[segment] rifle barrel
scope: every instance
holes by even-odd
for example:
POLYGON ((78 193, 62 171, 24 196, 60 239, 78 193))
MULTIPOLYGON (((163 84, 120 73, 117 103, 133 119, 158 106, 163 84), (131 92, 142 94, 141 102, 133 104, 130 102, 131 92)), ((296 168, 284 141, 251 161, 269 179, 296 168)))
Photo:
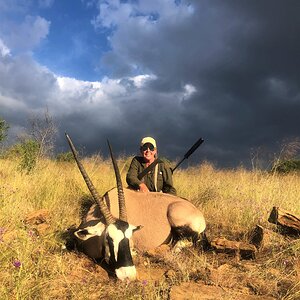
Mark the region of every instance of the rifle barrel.
POLYGON ((187 158, 201 145, 204 141, 201 137, 187 152, 184 156, 186 158, 187 158))
POLYGON ((180 162, 178 163, 177 164, 172 170, 172 174, 178 167, 186 158, 184 158, 186 157, 182 158, 180 162))
POLYGON ((184 160, 189 158, 190 155, 205 141, 201 138, 199 138, 195 144, 187 151, 182 159, 177 164, 172 170, 172 174, 184 160))

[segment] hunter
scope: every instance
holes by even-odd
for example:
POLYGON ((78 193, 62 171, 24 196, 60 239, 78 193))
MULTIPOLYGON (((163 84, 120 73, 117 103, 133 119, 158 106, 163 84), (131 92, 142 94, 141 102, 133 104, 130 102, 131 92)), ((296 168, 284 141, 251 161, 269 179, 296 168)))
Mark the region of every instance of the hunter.
POLYGON ((157 158, 157 148, 155 139, 151 137, 145 137, 141 140, 140 147, 140 152, 141 156, 136 156, 133 158, 126 177, 126 180, 130 188, 144 192, 161 192, 176 195, 176 190, 173 185, 172 175, 172 171, 168 164, 157 158))

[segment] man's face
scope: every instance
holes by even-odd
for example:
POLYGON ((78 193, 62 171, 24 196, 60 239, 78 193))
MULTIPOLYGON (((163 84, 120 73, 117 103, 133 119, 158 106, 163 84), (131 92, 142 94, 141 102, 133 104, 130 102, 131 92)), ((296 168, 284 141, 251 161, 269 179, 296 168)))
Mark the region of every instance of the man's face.
POLYGON ((146 162, 150 162, 151 163, 155 160, 155 156, 157 152, 156 148, 150 143, 145 143, 141 148, 141 152, 146 162))

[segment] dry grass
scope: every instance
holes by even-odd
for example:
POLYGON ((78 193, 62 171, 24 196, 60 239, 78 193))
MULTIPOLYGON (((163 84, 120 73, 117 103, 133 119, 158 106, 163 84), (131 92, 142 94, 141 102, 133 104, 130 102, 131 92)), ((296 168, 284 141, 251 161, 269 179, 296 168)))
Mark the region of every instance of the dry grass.
MULTIPOLYGON (((16 161, 0 160, 0 252, 1 264, 0 279, 2 283, 0 287, 0 299, 168 299, 172 287, 183 282, 203 282, 207 284, 255 295, 270 295, 277 299, 300 299, 300 240, 288 240, 280 236, 274 240, 272 246, 262 251, 255 261, 238 261, 234 258, 208 253, 203 254, 189 248, 178 254, 170 252, 161 259, 143 256, 135 258, 140 274, 140 280, 129 284, 109 280, 105 271, 85 257, 65 250, 61 233, 72 224, 78 225, 82 201, 90 197, 87 189, 76 166, 69 163, 58 163, 48 160, 40 161, 36 169, 30 175, 19 172, 16 161), (49 210, 48 228, 39 234, 34 230, 35 226, 25 225, 24 220, 26 215, 41 208, 49 210)), ((272 206, 279 206, 299 215, 300 176, 296 174, 280 176, 263 172, 240 169, 227 171, 214 169, 209 163, 184 170, 178 170, 174 175, 175 184, 179 195, 190 200, 204 211, 208 224, 208 234, 210 238, 222 235, 228 238, 245 239, 247 232, 257 224, 273 230, 272 226, 267 221, 272 206)), ((100 194, 113 187, 115 183, 111 163, 96 156, 83 162, 100 194)), ((119 164, 124 180, 128 159, 120 159, 119 164)))

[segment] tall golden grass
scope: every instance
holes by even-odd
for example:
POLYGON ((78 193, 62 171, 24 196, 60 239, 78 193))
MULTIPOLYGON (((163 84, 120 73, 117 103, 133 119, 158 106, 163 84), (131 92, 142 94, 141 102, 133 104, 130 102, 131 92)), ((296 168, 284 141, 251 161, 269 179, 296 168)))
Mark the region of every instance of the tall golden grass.
MULTIPOLYGON (((12 160, 0 160, 0 280, 0 299, 98 299, 102 298, 155 299, 166 298, 167 283, 163 281, 152 285, 140 283, 125 284, 109 282, 100 284, 97 279, 102 269, 84 260, 78 261, 76 253, 66 251, 61 233, 73 224, 79 225, 82 200, 91 197, 75 163, 59 163, 47 159, 39 161, 37 167, 29 174, 23 173, 19 170, 17 162, 12 160), (23 222, 26 215, 41 208, 49 210, 49 227, 44 234, 39 235, 23 222)), ((220 170, 205 162, 204 164, 175 172, 174 181, 179 196, 186 198, 202 209, 212 233, 217 226, 224 228, 231 234, 250 231, 257 223, 269 228, 268 216, 273 206, 279 206, 299 215, 300 176, 296 173, 280 176, 276 174, 259 171, 249 171, 242 168, 231 170, 220 170)), ((89 175, 100 194, 115 186, 115 180, 111 162, 97 156, 82 160, 89 175)), ((264 266, 275 266, 287 256, 280 253, 269 257, 264 266)), ((181 272, 181 280, 187 280, 190 266, 178 262, 177 267, 181 272)), ((129 158, 122 158, 118 160, 124 183, 129 158)), ((286 299, 297 299, 300 295, 299 286, 293 286, 293 290, 286 293, 286 299)), ((299 260, 300 245, 296 241, 287 251, 292 251, 292 256, 299 260)), ((194 266, 199 264, 203 267, 207 262, 204 256, 198 256, 190 264, 194 266)), ((260 276, 264 277, 268 275, 260 270, 260 276)))

